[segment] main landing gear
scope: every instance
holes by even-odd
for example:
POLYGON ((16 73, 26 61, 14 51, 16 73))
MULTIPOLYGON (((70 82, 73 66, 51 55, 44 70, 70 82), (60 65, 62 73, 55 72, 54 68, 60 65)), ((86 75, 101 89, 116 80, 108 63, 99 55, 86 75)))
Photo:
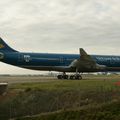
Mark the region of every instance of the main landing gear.
POLYGON ((82 78, 83 77, 79 74, 71 75, 69 76, 65 74, 61 75, 56 76, 58 77, 56 78, 61 79, 69 80, 67 79, 74 80, 81 80, 82 78))
POLYGON ((72 80, 82 80, 82 76, 79 74, 75 75, 71 75, 69 79, 72 80))

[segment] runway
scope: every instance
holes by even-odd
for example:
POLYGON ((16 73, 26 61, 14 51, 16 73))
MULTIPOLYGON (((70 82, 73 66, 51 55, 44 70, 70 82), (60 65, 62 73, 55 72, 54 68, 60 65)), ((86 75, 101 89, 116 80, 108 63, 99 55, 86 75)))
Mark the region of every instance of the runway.
MULTIPOLYGON (((42 76, 37 75, 39 76, 34 75, 36 76, 29 75, 27 76, 28 75, 22 76, 18 76, 20 75, 16 76, 10 75, 12 76, 0 76, 0 83, 3 82, 5 82, 9 84, 24 83, 35 83, 39 82, 37 83, 42 82, 53 82, 57 80, 58 81, 60 81, 56 78, 58 77, 54 77, 42 76)), ((85 80, 120 80, 120 75, 82 75, 84 81, 85 80)))
POLYGON ((37 83, 41 82, 45 82, 52 81, 50 82, 57 80, 57 78, 53 77, 48 77, 34 76, 0 76, 0 83, 3 82, 1 83, 5 82, 9 84, 23 83, 36 83, 39 82, 37 83))

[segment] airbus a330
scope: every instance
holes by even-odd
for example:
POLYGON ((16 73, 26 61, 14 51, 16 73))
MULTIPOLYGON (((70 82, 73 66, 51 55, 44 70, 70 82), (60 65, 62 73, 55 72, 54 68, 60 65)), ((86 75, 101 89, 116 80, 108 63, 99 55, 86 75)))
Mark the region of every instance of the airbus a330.
POLYGON ((58 75, 57 78, 60 79, 82 79, 82 77, 80 73, 87 72, 105 72, 112 71, 116 72, 120 71, 120 56, 106 55, 89 55, 83 50, 85 49, 80 48, 80 54, 55 54, 49 53, 51 54, 45 53, 25 53, 17 51, 8 46, 0 37, 0 61, 5 63, 23 68, 31 69, 34 70, 51 71, 55 71, 62 72, 62 74, 58 75), (71 73, 76 73, 72 75, 69 75, 65 74, 70 72, 71 73))

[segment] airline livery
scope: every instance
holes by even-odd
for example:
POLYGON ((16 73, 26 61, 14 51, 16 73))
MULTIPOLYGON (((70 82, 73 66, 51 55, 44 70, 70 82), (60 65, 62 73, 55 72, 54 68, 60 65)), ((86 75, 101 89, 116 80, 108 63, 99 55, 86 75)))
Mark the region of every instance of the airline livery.
POLYGON ((58 71, 64 73, 62 74, 57 76, 58 79, 82 79, 80 73, 87 72, 103 72, 112 71, 116 72, 120 71, 120 56, 113 56, 107 55, 109 56, 101 55, 88 55, 81 47, 80 50, 80 54, 55 54, 37 53, 27 53, 19 52, 15 50, 10 47, 0 38, 0 61, 9 64, 23 68, 31 69, 33 70, 52 71, 58 71), (70 76, 65 73, 68 72, 75 72, 75 74, 70 76))

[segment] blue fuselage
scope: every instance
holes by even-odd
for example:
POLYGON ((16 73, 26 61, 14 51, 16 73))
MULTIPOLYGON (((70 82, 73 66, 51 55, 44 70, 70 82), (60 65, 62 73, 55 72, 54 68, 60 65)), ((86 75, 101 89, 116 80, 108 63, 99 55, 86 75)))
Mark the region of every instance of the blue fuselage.
MULTIPOLYGON (((29 69, 40 70, 56 71, 67 72, 75 72, 75 69, 68 69, 68 67, 75 59, 79 59, 80 57, 80 55, 78 54, 55 54, 37 53, 29 53, 11 52, 3 52, 4 54, 4 59, 0 61, 7 63, 8 64, 9 64, 20 67, 29 69)), ((95 60, 97 64, 101 65, 105 65, 108 69, 106 70, 111 71, 120 71, 120 56, 111 56, 95 55, 91 55, 91 57, 95 60)), ((79 72, 95 72, 95 71, 91 69, 92 70, 88 70, 82 69, 84 70, 79 70, 79 72)))

